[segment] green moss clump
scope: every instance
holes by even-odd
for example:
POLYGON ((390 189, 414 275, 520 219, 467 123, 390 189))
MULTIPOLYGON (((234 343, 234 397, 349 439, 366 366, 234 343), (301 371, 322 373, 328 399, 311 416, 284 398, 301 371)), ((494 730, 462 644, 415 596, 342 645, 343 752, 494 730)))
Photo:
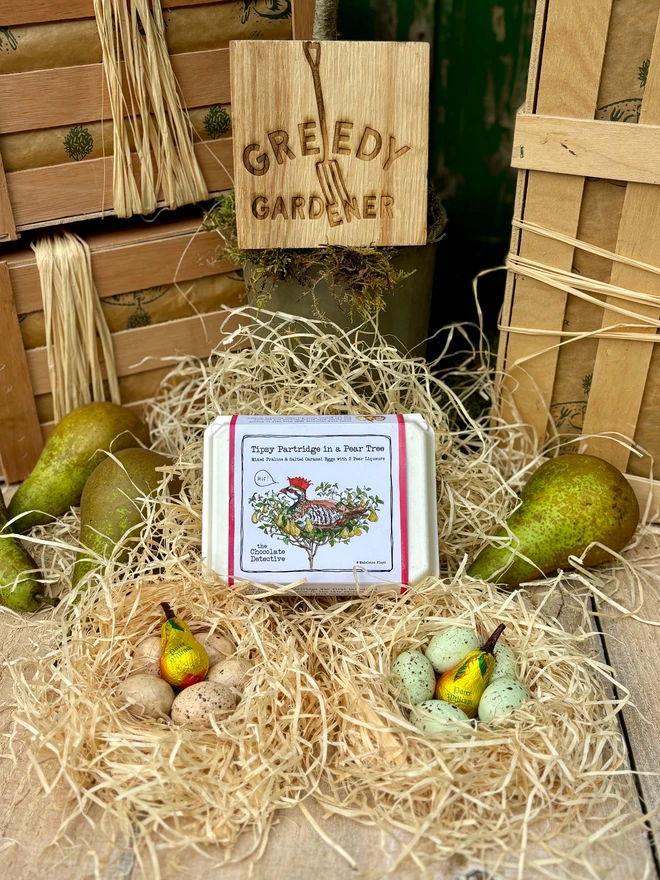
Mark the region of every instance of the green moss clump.
MULTIPOLYGON (((237 245, 235 194, 233 190, 220 196, 205 216, 203 227, 205 231, 218 230, 225 242, 218 257, 230 260, 242 268, 250 263, 250 273, 247 282, 259 309, 267 305, 274 284, 285 279, 296 280, 312 298, 319 282, 326 282, 332 295, 341 307, 352 316, 356 315, 366 319, 385 309, 387 296, 393 293, 398 285, 414 273, 397 270, 391 261, 397 249, 389 247, 378 248, 366 247, 326 246, 309 249, 283 249, 275 248, 260 250, 241 249, 237 245)), ((429 199, 428 243, 437 242, 443 237, 446 217, 440 201, 431 193, 429 199)))

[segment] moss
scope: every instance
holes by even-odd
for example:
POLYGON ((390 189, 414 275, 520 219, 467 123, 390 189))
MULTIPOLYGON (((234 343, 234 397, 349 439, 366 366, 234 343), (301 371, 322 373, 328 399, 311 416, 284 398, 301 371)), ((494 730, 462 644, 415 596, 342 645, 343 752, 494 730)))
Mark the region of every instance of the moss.
MULTIPOLYGON (((395 293, 398 285, 414 273, 397 270, 392 261, 397 248, 326 246, 309 249, 277 249, 251 250, 238 248, 237 242, 235 193, 232 191, 219 197, 205 216, 203 227, 206 231, 218 230, 226 243, 218 257, 232 261, 243 268, 250 263, 248 287, 260 309, 268 303, 274 285, 283 280, 293 280, 300 284, 308 295, 314 298, 317 285, 324 281, 339 305, 352 316, 367 318, 383 310, 386 305, 386 297, 395 293)), ((434 243, 443 238, 446 216, 439 199, 430 192, 427 242, 434 243)))

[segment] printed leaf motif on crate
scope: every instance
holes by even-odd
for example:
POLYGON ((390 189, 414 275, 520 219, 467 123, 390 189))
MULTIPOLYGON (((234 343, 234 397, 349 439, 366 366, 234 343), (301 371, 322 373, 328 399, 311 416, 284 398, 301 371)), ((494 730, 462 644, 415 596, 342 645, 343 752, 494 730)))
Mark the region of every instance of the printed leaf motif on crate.
POLYGON ((553 419, 558 430, 568 430, 579 433, 581 432, 587 407, 587 400, 582 401, 577 401, 556 403, 552 405, 551 410, 553 419))
MULTIPOLYGON (((596 118, 609 121, 638 123, 643 99, 640 97, 632 97, 607 104, 598 108, 596 118)), ((645 59, 638 68, 638 77, 641 90, 646 87, 650 65, 650 59, 645 59)))
POLYGON ((284 20, 291 17, 291 0, 244 0, 244 6, 242 14, 241 21, 244 24, 248 22, 252 10, 259 17, 272 20, 284 20))
POLYGON ((210 108, 203 121, 205 131, 209 137, 216 139, 231 129, 231 119, 227 110, 219 105, 210 108))
POLYGON ((81 125, 75 125, 70 130, 64 139, 63 144, 65 151, 70 158, 76 161, 80 161, 84 159, 92 152, 94 145, 93 137, 87 128, 81 125))
POLYGON ((16 51, 18 47, 17 38, 8 27, 0 27, 0 50, 7 52, 16 51))
POLYGON ((133 292, 115 295, 105 299, 104 303, 112 306, 129 307, 135 305, 136 309, 127 317, 126 329, 131 329, 150 326, 152 322, 151 317, 144 307, 162 298, 171 289, 171 285, 164 285, 133 292))

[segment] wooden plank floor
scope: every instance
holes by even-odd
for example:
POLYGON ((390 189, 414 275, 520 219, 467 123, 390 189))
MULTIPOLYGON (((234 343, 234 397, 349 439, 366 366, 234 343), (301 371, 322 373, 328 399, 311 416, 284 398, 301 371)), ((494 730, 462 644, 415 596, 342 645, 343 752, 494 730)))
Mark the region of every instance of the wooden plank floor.
MULTIPOLYGON (((65 789, 45 797, 28 772, 28 765, 20 752, 16 763, 7 752, 5 734, 11 722, 11 679, 3 667, 18 653, 29 632, 14 619, 3 619, 0 611, 0 650, 3 668, 0 683, 0 863, 12 880, 88 880, 151 880, 154 875, 152 865, 141 866, 131 852, 112 842, 97 826, 100 815, 92 811, 87 821, 80 819, 68 827, 66 835, 56 839, 65 811, 65 789)), ((323 840, 297 808, 280 815, 263 858, 255 864, 250 860, 222 866, 223 853, 218 847, 164 854, 159 862, 163 880, 176 880, 188 876, 227 880, 309 880, 345 880, 377 876, 396 864, 399 849, 391 842, 383 848, 380 829, 364 827, 341 817, 323 818, 318 809, 310 806, 310 812, 326 833, 355 860, 355 869, 323 840)), ((630 761, 640 774, 654 774, 660 769, 660 692, 657 685, 660 678, 660 629, 634 620, 607 620, 601 607, 601 617, 595 621, 603 630, 604 657, 612 663, 620 681, 630 690, 635 705, 625 708, 623 721, 630 746, 630 761)), ((597 872, 591 876, 619 880, 660 880, 655 853, 652 847, 653 831, 660 841, 660 820, 651 815, 648 828, 641 826, 609 844, 606 838, 593 845, 588 854, 597 872)), ((631 808, 639 816, 660 808, 660 776, 640 775, 638 788, 630 779, 628 795, 631 808)), ((432 872, 434 880, 491 880, 479 867, 457 860, 432 872)), ((660 585, 660 541, 645 541, 639 552, 657 572, 660 585)), ((648 595, 641 617, 660 620, 660 597, 648 595)), ((420 876, 418 870, 408 866, 395 869, 390 876, 404 880, 420 876)), ((572 624, 570 611, 555 609, 566 628, 572 624)), ((518 874, 499 874, 493 880, 513 880, 518 874)), ((582 880, 573 865, 565 876, 582 880)))

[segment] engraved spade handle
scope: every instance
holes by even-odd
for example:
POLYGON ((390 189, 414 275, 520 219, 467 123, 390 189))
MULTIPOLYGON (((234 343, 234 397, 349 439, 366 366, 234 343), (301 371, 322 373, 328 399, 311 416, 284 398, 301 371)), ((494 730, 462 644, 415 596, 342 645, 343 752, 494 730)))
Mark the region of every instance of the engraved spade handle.
POLYGON ((318 162, 324 162, 328 156, 327 141, 327 129, 325 109, 320 76, 321 43, 317 42, 304 41, 303 44, 303 50, 310 67, 312 74, 315 94, 319 117, 319 122, 321 130, 322 148, 322 155, 318 162))

